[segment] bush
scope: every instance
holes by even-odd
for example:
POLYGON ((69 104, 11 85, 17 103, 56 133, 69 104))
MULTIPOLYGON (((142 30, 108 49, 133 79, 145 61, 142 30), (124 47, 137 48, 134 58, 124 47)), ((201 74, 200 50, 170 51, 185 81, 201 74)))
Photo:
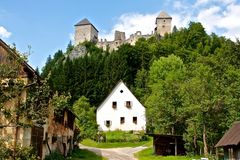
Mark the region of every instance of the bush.
POLYGON ((144 132, 140 131, 142 132, 125 131, 117 130, 115 131, 111 131, 105 132, 106 136, 106 141, 109 142, 135 142, 146 141, 148 140, 148 136, 145 135, 144 132))
POLYGON ((53 152, 45 157, 45 160, 65 160, 64 156, 57 151, 53 151, 53 152))
MULTIPOLYGON (((32 149, 34 148, 30 146, 26 147, 23 147, 17 146, 16 150, 15 159, 16 160, 38 160, 39 158, 36 153, 34 149, 32 149)), ((14 150, 12 146, 7 146, 5 142, 3 141, 6 139, 1 139, 0 137, 0 160, 9 160, 14 159, 13 154, 14 150)))
POLYGON ((16 156, 15 159, 18 160, 37 160, 39 159, 36 154, 35 149, 34 151, 33 147, 20 147, 22 148, 17 148, 16 156))

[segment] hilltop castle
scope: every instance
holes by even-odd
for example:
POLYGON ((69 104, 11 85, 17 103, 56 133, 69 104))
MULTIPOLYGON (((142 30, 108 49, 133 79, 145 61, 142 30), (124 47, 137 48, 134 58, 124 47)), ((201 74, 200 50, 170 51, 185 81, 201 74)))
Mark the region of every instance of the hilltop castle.
POLYGON ((125 43, 130 43, 128 44, 134 45, 136 41, 140 38, 148 38, 154 35, 157 35, 164 36, 165 33, 170 33, 171 31, 171 25, 172 17, 171 17, 165 12, 161 12, 156 18, 156 26, 153 33, 152 34, 144 35, 142 35, 140 31, 138 31, 134 34, 130 35, 131 36, 127 39, 126 40, 125 32, 115 31, 114 41, 101 40, 98 40, 98 31, 95 26, 91 23, 90 23, 88 19, 85 18, 75 25, 75 38, 74 36, 75 41, 75 45, 76 45, 85 41, 91 41, 96 43, 98 47, 103 48, 105 51, 108 47, 111 50, 115 49, 119 46, 125 43))

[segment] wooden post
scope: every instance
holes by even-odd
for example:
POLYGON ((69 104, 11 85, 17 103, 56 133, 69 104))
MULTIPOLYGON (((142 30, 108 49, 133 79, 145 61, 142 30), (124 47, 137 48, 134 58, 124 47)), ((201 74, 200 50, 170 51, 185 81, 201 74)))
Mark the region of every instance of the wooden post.
POLYGON ((219 160, 218 149, 217 147, 216 150, 216 160, 219 160))
POLYGON ((228 152, 228 158, 231 159, 232 158, 231 155, 231 149, 229 147, 228 152))
POLYGON ((175 137, 175 155, 176 157, 178 152, 177 151, 177 137, 175 137))
POLYGON ((15 160, 16 154, 16 150, 17 146, 18 138, 19 127, 18 126, 19 117, 17 114, 16 122, 17 126, 16 127, 14 139, 13 150, 13 159, 15 160))

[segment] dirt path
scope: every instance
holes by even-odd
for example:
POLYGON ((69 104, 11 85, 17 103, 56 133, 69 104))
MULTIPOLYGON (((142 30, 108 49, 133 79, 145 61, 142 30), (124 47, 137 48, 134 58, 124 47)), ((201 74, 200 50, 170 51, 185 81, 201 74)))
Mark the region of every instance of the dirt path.
POLYGON ((86 149, 95 153, 103 157, 105 157, 109 160, 138 160, 134 157, 134 153, 135 153, 144 149, 148 147, 141 146, 137 147, 133 147, 117 148, 108 148, 110 149, 97 148, 85 146, 81 144, 79 145, 80 149, 86 149))

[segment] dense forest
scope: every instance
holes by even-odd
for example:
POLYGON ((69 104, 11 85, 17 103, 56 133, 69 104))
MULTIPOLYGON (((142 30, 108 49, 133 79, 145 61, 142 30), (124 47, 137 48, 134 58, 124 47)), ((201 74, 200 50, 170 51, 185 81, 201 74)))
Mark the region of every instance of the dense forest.
POLYGON ((98 106, 115 86, 119 80, 123 80, 141 102, 146 106, 147 114, 147 132, 167 134, 183 135, 188 152, 199 154, 201 152, 207 154, 215 151, 214 146, 234 121, 240 120, 240 43, 237 39, 235 42, 215 34, 208 35, 203 27, 200 23, 190 22, 188 28, 174 29, 171 34, 167 34, 163 37, 154 37, 147 39, 139 39, 134 46, 128 44, 124 44, 115 51, 104 51, 90 42, 85 42, 80 45, 85 45, 87 50, 86 55, 80 57, 72 60, 68 57, 74 47, 70 42, 65 53, 60 50, 55 53, 54 57, 49 56, 45 65, 42 70, 42 77, 47 78, 49 84, 52 89, 63 95, 71 95, 71 103, 73 103, 83 96, 87 97, 90 102, 90 106, 98 106))

